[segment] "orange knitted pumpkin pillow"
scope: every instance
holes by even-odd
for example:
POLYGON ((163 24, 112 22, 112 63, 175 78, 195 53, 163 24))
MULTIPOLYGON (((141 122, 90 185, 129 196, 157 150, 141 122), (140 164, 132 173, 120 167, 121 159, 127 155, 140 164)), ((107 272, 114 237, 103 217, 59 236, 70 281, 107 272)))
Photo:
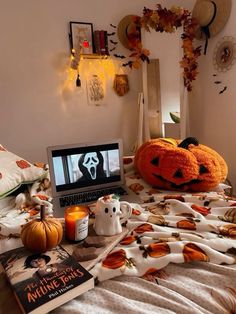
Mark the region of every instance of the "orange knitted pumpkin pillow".
POLYGON ((198 143, 197 139, 190 137, 182 141, 168 138, 164 138, 154 139, 147 142, 140 146, 135 156, 134 164, 138 172, 143 178, 148 183, 155 187, 171 190, 192 191, 208 191, 215 187, 226 179, 228 171, 227 165, 224 159, 215 151, 208 147, 198 143))

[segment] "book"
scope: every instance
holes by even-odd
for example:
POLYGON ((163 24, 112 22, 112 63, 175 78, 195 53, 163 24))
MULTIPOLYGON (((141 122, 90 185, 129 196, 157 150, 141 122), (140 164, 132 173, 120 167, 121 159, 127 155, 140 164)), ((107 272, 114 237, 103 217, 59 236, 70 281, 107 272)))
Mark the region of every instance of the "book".
POLYGON ((109 54, 108 42, 108 38, 107 31, 103 30, 98 30, 94 31, 94 40, 95 52, 99 55, 104 55, 108 56, 109 54))
POLYGON ((126 227, 122 227, 122 232, 116 235, 112 236, 97 236, 93 228, 93 219, 90 219, 89 222, 88 236, 85 240, 77 243, 70 243, 65 240, 62 241, 61 246, 81 264, 85 269, 89 271, 93 266, 104 258, 128 233, 128 229, 126 227))
POLYGON ((107 31, 104 32, 105 44, 105 53, 108 57, 109 53, 108 38, 108 36, 107 31))
POLYGON ((106 53, 106 40, 105 35, 106 37, 106 31, 102 30, 99 32, 100 38, 100 51, 101 55, 105 55, 106 53))
POLYGON ((95 52, 100 55, 101 54, 100 41, 100 32, 101 31, 97 30, 95 31, 94 32, 94 40, 95 52))
POLYGON ((0 257, 0 261, 20 308, 23 313, 42 314, 50 311, 94 287, 94 277, 83 267, 69 254, 60 245, 55 248, 42 254, 33 254, 23 247, 18 248, 10 251, 4 252, 0 257))

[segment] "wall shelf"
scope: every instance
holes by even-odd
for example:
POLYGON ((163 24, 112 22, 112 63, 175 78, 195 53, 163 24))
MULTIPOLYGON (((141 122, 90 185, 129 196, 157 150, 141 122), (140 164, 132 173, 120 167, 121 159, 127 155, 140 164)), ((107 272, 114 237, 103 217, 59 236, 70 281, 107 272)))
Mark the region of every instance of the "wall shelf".
POLYGON ((86 59, 108 59, 109 57, 109 55, 102 55, 94 53, 95 54, 81 54, 81 60, 86 59))

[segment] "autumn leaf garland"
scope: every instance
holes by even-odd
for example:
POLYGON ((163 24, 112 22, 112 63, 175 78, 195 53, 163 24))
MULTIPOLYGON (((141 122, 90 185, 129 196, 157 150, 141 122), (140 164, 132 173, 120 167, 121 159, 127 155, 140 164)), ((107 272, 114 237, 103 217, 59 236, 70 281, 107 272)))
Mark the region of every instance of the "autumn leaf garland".
MULTIPOLYGON (((134 16, 134 22, 138 27, 143 28, 150 33, 150 29, 153 29, 157 32, 161 32, 174 33, 177 28, 183 26, 183 33, 181 36, 182 39, 183 57, 180 63, 181 68, 183 68, 183 73, 184 85, 188 91, 192 91, 192 81, 196 79, 198 72, 198 64, 197 59, 201 53, 201 47, 194 48, 193 42, 195 38, 195 31, 198 24, 195 20, 190 17, 190 12, 186 9, 179 7, 173 7, 169 10, 158 4, 156 10, 151 10, 145 7, 143 11, 143 15, 140 17, 134 16)), ((133 68, 139 68, 142 62, 146 61, 149 62, 149 57, 150 53, 148 49, 143 48, 140 41, 133 42, 132 49, 131 47, 132 52, 129 57, 132 59, 123 65, 133 68)))

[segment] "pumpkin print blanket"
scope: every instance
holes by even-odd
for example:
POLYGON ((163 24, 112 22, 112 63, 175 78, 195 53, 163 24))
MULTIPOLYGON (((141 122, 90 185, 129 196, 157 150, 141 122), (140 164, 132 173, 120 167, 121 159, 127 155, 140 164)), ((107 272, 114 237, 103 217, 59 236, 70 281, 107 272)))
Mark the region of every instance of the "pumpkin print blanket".
POLYGON ((134 276, 148 278, 152 277, 158 274, 160 270, 171 263, 208 262, 220 265, 224 264, 233 265, 236 263, 236 200, 227 196, 219 189, 215 191, 202 193, 182 193, 158 190, 152 188, 147 184, 133 171, 132 158, 129 163, 125 165, 126 175, 126 182, 130 189, 131 189, 142 198, 144 203, 140 204, 132 204, 132 215, 126 227, 129 229, 129 233, 100 263, 96 265, 92 271, 94 275, 100 282, 110 278, 122 275, 134 276))
MULTIPOLYGON (((206 193, 180 193, 154 189, 144 182, 134 171, 132 158, 126 158, 125 162, 126 182, 129 187, 144 200, 142 204, 132 204, 132 215, 126 226, 130 232, 101 262, 96 265, 92 271, 97 280, 101 281, 121 275, 125 275, 141 277, 148 277, 153 276, 170 263, 186 263, 195 261, 234 265, 236 260, 236 199, 227 196, 221 191, 214 191, 206 193)), ((45 179, 37 181, 24 192, 1 200, 0 235, 5 236, 19 236, 21 225, 38 216, 39 204, 46 204, 49 215, 52 209, 49 176, 45 179)))
MULTIPOLYGON (((154 313, 184 313, 209 314, 236 313, 236 285, 235 280, 236 272, 236 199, 227 196, 220 190, 207 193, 182 193, 163 191, 154 189, 147 184, 134 172, 132 158, 128 158, 125 163, 127 185, 142 198, 143 204, 132 204, 132 216, 126 226, 130 231, 111 252, 91 270, 99 284, 93 289, 52 311, 57 314, 66 312, 81 313, 154 313)), ((42 186, 45 182, 36 182, 34 186, 37 190, 37 198, 34 197, 35 189, 29 186, 26 192, 0 200, 0 234, 5 236, 0 245, 0 249, 4 251, 15 247, 20 240, 8 235, 19 236, 20 226, 38 215, 38 203, 40 199, 50 202, 50 185, 42 186)), ((3 273, 0 273, 0 308, 4 311, 10 313, 19 313, 15 299, 3 273)))
POLYGON ((143 204, 142 207, 137 204, 132 204, 133 210, 132 216, 126 227, 130 230, 127 236, 120 241, 119 245, 98 264, 93 270, 93 274, 101 281, 120 275, 125 275, 143 277, 153 276, 170 263, 186 263, 195 261, 208 262, 216 264, 235 264, 236 260, 236 204, 233 200, 229 200, 215 193, 208 193, 208 195, 169 195, 157 196, 157 200, 150 204, 143 204))

